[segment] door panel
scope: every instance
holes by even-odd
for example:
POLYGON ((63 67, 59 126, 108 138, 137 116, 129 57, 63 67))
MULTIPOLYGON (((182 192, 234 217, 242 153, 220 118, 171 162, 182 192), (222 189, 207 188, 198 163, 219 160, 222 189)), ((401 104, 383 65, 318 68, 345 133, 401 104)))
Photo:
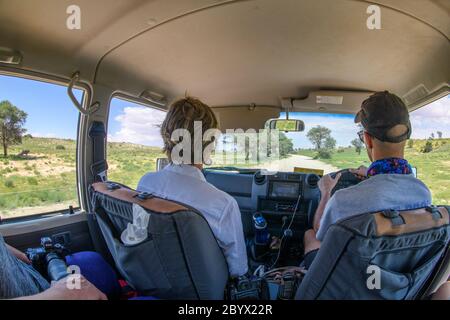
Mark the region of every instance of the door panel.
POLYGON ((28 248, 34 248, 39 246, 41 237, 51 237, 54 239, 70 236, 70 244, 69 248, 71 252, 85 251, 94 249, 89 231, 89 229, 85 214, 75 214, 71 216, 59 216, 50 218, 40 219, 33 221, 7 224, 0 227, 0 232, 4 237, 5 241, 10 245, 24 252, 28 248))

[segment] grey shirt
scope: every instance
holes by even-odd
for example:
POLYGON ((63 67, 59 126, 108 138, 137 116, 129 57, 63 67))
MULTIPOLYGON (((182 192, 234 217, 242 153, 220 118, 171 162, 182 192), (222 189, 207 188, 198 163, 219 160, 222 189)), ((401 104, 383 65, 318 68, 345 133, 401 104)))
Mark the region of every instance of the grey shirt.
POLYGON ((37 294, 49 288, 49 284, 32 266, 28 265, 15 257, 16 256, 11 255, 5 244, 3 237, 0 234, 0 299, 9 299, 37 294))
POLYGON ((375 212, 389 209, 396 210, 408 210, 426 207, 432 204, 431 193, 424 183, 417 179, 413 175, 399 174, 379 174, 369 178, 354 186, 337 191, 328 202, 325 208, 320 223, 320 227, 317 234, 317 239, 322 242, 329 227, 340 220, 359 214, 375 212))

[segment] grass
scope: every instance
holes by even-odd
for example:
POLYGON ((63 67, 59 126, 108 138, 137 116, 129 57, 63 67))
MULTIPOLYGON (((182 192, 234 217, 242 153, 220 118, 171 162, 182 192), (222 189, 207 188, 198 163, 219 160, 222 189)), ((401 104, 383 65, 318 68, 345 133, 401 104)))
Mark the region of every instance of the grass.
MULTIPOLYGON (((429 153, 423 153, 421 152, 427 140, 413 140, 412 147, 406 147, 405 152, 405 157, 411 165, 417 168, 418 174, 418 178, 424 182, 430 189, 432 193, 434 203, 441 205, 450 205, 450 139, 436 139, 432 141, 433 147, 433 151, 429 153)), ((341 169, 348 168, 356 168, 362 165, 369 166, 370 162, 364 148, 359 156, 356 152, 354 148, 344 148, 342 152, 334 152, 331 159, 321 159, 321 161, 332 165, 341 169)), ((307 150, 300 150, 298 154, 314 157, 316 152, 309 149, 307 150)))

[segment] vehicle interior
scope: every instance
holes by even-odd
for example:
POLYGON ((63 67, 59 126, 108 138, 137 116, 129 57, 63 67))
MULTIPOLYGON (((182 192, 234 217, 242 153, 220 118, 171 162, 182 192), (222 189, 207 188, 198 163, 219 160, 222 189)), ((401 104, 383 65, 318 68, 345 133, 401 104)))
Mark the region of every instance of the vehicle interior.
MULTIPOLYGON (((118 166, 109 159, 113 140, 111 119, 116 117, 112 107, 116 98, 164 114, 172 101, 187 94, 197 97, 213 108, 223 134, 228 129, 264 129, 272 119, 285 119, 294 113, 323 114, 352 117, 360 110, 361 103, 374 92, 388 90, 402 98, 411 113, 450 94, 450 2, 443 0, 127 0, 77 0, 81 15, 79 28, 69 28, 71 1, 49 0, 0 1, 0 76, 34 80, 61 86, 71 106, 66 112, 76 127, 73 150, 74 178, 70 183, 77 200, 73 206, 9 218, 2 214, 0 233, 8 244, 22 250, 39 246, 42 236, 69 246, 71 251, 97 251, 136 289, 161 299, 225 299, 224 289, 229 286, 226 263, 207 224, 195 208, 137 193, 131 180, 118 181, 113 172, 118 166), (155 244, 126 251, 114 233, 123 230, 132 219, 134 203, 140 205, 155 217, 152 222, 155 244), (371 10, 374 4, 381 12, 381 28, 369 28, 371 10)), ((346 221, 333 234, 344 242, 326 239, 327 254, 334 262, 324 262, 325 249, 314 270, 300 271, 304 280, 299 288, 284 288, 284 297, 278 290, 263 299, 411 299, 425 299, 449 279, 450 273, 448 200, 420 210, 423 220, 416 221, 412 213, 404 213, 407 226, 400 232, 388 223, 383 229, 361 231, 361 220, 346 221), (419 234, 436 237, 418 250, 413 244, 405 245, 394 268, 386 253, 374 254, 376 263, 409 280, 409 285, 387 292, 362 294, 363 289, 345 290, 358 281, 365 285, 365 270, 359 270, 353 259, 365 260, 364 254, 347 248, 383 238, 385 246, 398 245, 395 239, 413 237, 419 234), (354 236, 347 239, 344 230, 352 230, 354 236)), ((250 272, 257 276, 259 266, 264 265, 267 271, 300 266, 304 256, 303 235, 311 226, 321 196, 317 184, 325 172, 307 168, 264 174, 263 166, 213 165, 203 169, 206 180, 235 199, 239 205, 247 248, 250 272), (254 243, 256 218, 264 217, 269 234, 281 241, 275 249, 260 248, 254 243)), ((307 140, 299 121, 291 134, 307 140)), ((394 221, 392 217, 374 216, 373 221, 394 221)), ((236 289, 246 297, 251 285, 236 289)), ((340 188, 351 185, 347 178, 340 188)), ((163 167, 164 158, 154 165, 163 167)), ((48 121, 48 133, 53 123, 48 121)), ((134 162, 130 153, 128 162, 134 162)))

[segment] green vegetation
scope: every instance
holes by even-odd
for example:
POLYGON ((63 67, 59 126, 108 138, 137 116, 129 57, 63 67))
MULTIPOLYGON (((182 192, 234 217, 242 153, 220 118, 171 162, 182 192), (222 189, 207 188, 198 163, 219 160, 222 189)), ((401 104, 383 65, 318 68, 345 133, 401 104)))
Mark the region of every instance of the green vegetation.
POLYGON ((23 127, 27 117, 27 113, 26 113, 15 106, 8 101, 0 101, 0 142, 3 148, 3 154, 5 159, 8 155, 8 149, 10 146, 18 144, 22 142, 22 136, 26 131, 23 127))
MULTIPOLYGON (((450 205, 450 139, 436 139, 432 140, 428 139, 426 140, 409 140, 414 142, 412 143, 408 142, 408 146, 405 150, 405 156, 412 166, 417 167, 418 177, 429 187, 432 192, 433 198, 433 203, 441 205, 450 205), (432 151, 425 153, 423 151, 427 143, 432 145, 432 151)), ((362 165, 369 166, 370 162, 365 151, 358 154, 353 147, 348 147, 334 153, 330 159, 321 159, 321 161, 332 165, 341 169, 348 168, 356 168, 362 165)), ((303 149, 298 151, 298 154, 314 157, 317 151, 310 149, 303 149)))
POLYGON ((38 138, 33 138, 28 135, 22 139, 22 144, 9 147, 9 155, 5 158, 0 158, 0 213, 5 217, 20 213, 19 209, 46 206, 50 208, 35 211, 29 209, 26 213, 35 213, 66 208, 70 205, 77 206, 76 180, 75 173, 75 141, 71 140, 38 138), (66 150, 56 150, 57 145, 63 145, 66 150))
MULTIPOLYGON (((0 213, 6 217, 13 215, 28 213, 39 213, 67 208, 69 205, 78 206, 76 183, 76 144, 74 140, 32 137, 27 134, 20 145, 10 146, 9 151, 9 156, 0 159, 0 213)), ((132 187, 136 187, 139 178, 147 172, 155 170, 157 157, 163 157, 160 148, 142 146, 124 143, 108 143, 109 179, 123 183, 132 187)))
POLYGON ((331 159, 332 155, 332 152, 336 145, 336 141, 331 135, 331 130, 325 127, 319 125, 313 128, 308 131, 307 136, 310 141, 314 146, 316 152, 313 157, 315 159, 331 159))
POLYGON ((119 182, 136 189, 139 180, 145 173, 156 170, 156 159, 158 158, 165 157, 160 148, 156 147, 151 147, 127 143, 108 143, 108 166, 109 164, 108 177, 109 180, 119 182))

